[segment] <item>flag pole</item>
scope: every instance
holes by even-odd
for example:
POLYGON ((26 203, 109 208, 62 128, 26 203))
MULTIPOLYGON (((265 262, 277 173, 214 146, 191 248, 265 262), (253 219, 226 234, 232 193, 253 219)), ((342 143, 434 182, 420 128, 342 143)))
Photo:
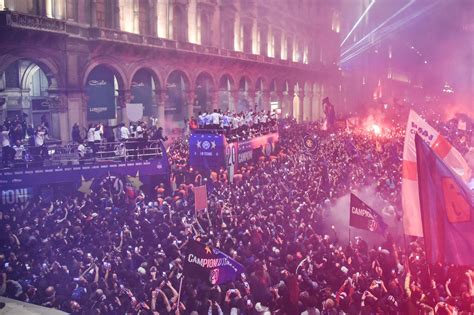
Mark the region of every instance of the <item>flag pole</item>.
POLYGON ((351 229, 349 225, 348 230, 348 242, 350 246, 351 244, 351 229))
POLYGON ((179 290, 178 292, 177 309, 179 315, 180 313, 180 303, 182 288, 183 281, 184 279, 184 275, 183 275, 180 280, 179 290))

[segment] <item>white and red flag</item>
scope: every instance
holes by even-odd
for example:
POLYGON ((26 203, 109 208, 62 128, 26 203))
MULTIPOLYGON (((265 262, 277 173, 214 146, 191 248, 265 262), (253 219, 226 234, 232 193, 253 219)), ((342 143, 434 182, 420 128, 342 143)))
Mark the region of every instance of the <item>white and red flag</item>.
POLYGON ((423 139, 453 172, 466 182, 471 178, 471 170, 461 154, 436 130, 418 115, 415 111, 411 110, 409 114, 406 130, 403 154, 402 181, 402 200, 404 233, 408 235, 423 237, 423 232, 420 209, 416 155, 415 136, 417 133, 423 139))

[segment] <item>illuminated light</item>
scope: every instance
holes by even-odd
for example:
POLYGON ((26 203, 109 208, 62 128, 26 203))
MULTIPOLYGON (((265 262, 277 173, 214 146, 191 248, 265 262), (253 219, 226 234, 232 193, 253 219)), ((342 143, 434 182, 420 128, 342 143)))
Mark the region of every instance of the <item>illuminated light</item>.
POLYGON ((373 5, 375 4, 376 0, 372 0, 371 2, 366 9, 359 18, 350 31, 346 36, 340 45, 342 47, 347 40, 363 19, 373 5))
POLYGON ((377 33, 381 28, 391 20, 409 7, 416 0, 412 0, 381 24, 348 49, 341 53, 341 59, 340 64, 345 63, 352 59, 356 57, 366 50, 382 41, 385 38, 395 31, 403 27, 406 27, 407 24, 412 21, 416 18, 428 12, 440 3, 440 0, 433 2, 426 7, 415 13, 403 18, 400 20, 389 25, 381 30, 380 34, 377 33), (371 39, 369 43, 364 43, 367 39, 371 39), (375 41, 373 37, 377 35, 379 37, 375 39, 375 41))
POLYGON ((134 17, 133 5, 133 1, 128 0, 124 0, 123 5, 120 10, 120 24, 121 30, 126 32, 133 33, 137 33, 136 24, 134 17))
POLYGON ((443 87, 443 88, 442 92, 445 93, 452 94, 454 93, 454 89, 447 83, 445 83, 443 87))
MULTIPOLYGON (((368 34, 362 39, 357 43, 347 50, 341 54, 342 60, 339 62, 344 63, 356 57, 371 47, 377 44, 389 36, 394 32, 401 28, 405 27, 416 18, 428 12, 436 6, 440 2, 437 1, 424 8, 417 12, 389 25, 380 31, 380 33, 375 33, 380 27, 378 27, 368 34), (371 36, 369 43, 362 43, 368 36, 371 36), (348 56, 344 56, 349 53, 352 53, 348 56), (378 38, 372 38, 378 35, 378 38)), ((382 25, 386 22, 386 20, 382 25)))
POLYGON ((332 20, 332 24, 331 28, 334 32, 339 33, 340 31, 340 17, 338 12, 334 12, 332 20))
POLYGON ((423 62, 426 64, 429 62, 426 60, 423 62))
POLYGON ((374 132, 375 133, 373 134, 380 135, 382 131, 380 126, 376 124, 373 124, 372 126, 372 130, 370 130, 374 132))
POLYGON ((353 49, 360 45, 368 38, 372 35, 374 34, 388 23, 404 11, 415 2, 415 0, 411 0, 411 1, 400 9, 386 20, 379 25, 377 27, 367 34, 361 39, 351 47, 349 48, 340 55, 343 56, 348 53, 353 49))

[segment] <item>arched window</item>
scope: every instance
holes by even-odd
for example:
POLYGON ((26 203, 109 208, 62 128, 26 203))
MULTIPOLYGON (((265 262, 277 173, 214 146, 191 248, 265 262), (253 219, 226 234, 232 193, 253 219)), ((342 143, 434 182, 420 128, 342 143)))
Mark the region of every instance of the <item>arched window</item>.
POLYGON ((18 60, 10 64, 0 76, 0 100, 2 103, 2 110, 0 116, 1 121, 8 117, 24 116, 27 122, 35 127, 44 122, 49 129, 49 134, 53 137, 59 137, 59 127, 52 124, 51 115, 49 88, 58 83, 50 69, 46 65, 34 62, 33 60, 18 60))

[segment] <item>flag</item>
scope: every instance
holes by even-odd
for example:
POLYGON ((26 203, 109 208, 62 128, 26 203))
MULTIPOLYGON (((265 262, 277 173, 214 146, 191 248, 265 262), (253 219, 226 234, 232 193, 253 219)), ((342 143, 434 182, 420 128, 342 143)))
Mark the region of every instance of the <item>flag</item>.
POLYGON ((427 259, 430 263, 438 263, 462 265, 474 265, 474 228, 473 205, 473 192, 468 189, 464 182, 457 177, 450 169, 418 135, 415 139, 416 144, 419 193, 420 206, 427 259))
POLYGON ((350 216, 349 225, 358 228, 368 230, 374 232, 383 234, 387 228, 387 224, 384 222, 382 217, 370 207, 355 195, 351 193, 350 206, 350 216))
POLYGON ((195 187, 194 188, 195 210, 197 213, 204 210, 208 207, 207 200, 207 191, 206 185, 195 187))
POLYGON ((184 275, 194 278, 198 278, 208 282, 213 285, 217 284, 221 284, 235 280, 237 276, 238 276, 245 271, 244 267, 236 261, 224 253, 215 248, 205 245, 193 240, 188 242, 187 248, 187 252, 184 263, 184 275))
POLYGON ((416 157, 415 136, 417 133, 423 139, 446 164, 449 168, 466 181, 470 179, 471 171, 468 165, 462 156, 447 140, 425 121, 415 112, 412 109, 409 114, 405 135, 402 169, 402 201, 404 230, 405 234, 422 237, 423 233, 420 210, 420 206, 418 190, 418 183, 416 157))

